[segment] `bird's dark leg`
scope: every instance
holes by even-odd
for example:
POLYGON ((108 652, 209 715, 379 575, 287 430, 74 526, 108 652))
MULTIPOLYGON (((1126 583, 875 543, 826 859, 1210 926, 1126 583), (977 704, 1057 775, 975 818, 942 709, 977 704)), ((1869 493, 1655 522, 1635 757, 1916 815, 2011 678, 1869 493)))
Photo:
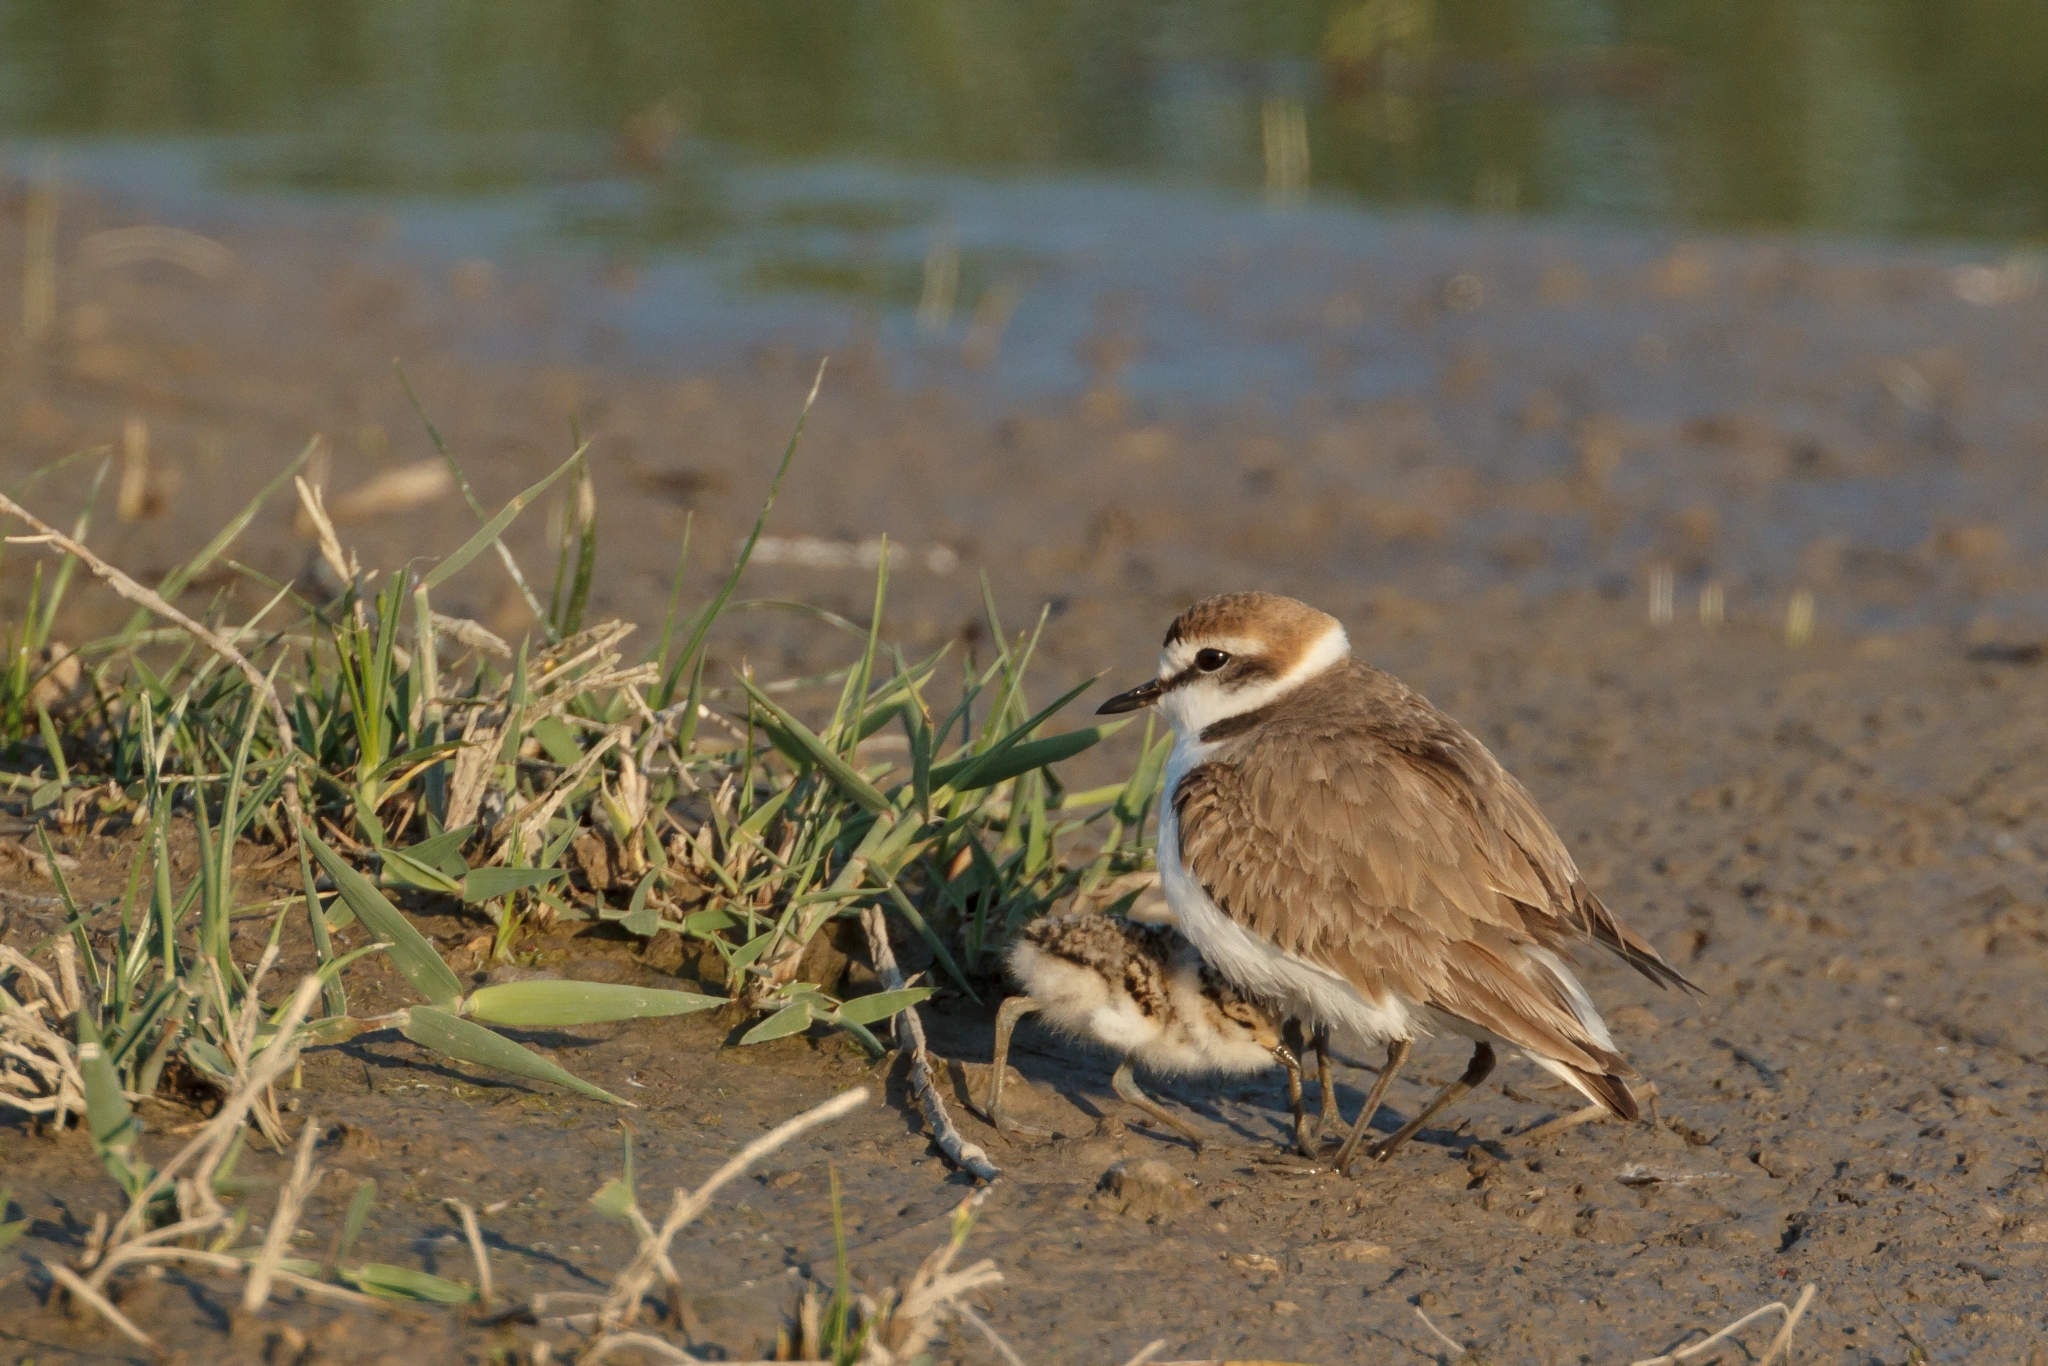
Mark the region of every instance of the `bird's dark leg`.
POLYGON ((1412 1047, 1412 1040, 1395 1039, 1388 1042, 1386 1063, 1371 1090, 1360 1114, 1334 1160, 1339 1175, 1347 1174, 1354 1155, 1393 1080, 1406 1060, 1412 1047))
POLYGON ((1331 1129, 1341 1127, 1341 1114, 1338 1106, 1330 1059, 1330 1035, 1327 1026, 1319 1026, 1315 1032, 1312 1045, 1317 1055, 1319 1083, 1321 1094, 1321 1110, 1316 1132, 1318 1140, 1331 1129))
POLYGON ((1463 1075, 1442 1089, 1422 1111, 1396 1132, 1370 1149, 1368 1154, 1373 1160, 1383 1161, 1447 1106, 1484 1081, 1495 1065, 1495 1054, 1489 1043, 1481 1042, 1476 1044, 1474 1053, 1463 1075))
POLYGON ((1045 1136, 1044 1131, 1010 1124, 1003 1115, 1003 1092, 1007 1070, 1007 1055, 1016 1024, 1022 1017, 1039 1009, 1039 1003, 1029 996, 1016 996, 1004 1001, 997 1015, 991 1074, 986 1094, 984 1113, 989 1123, 1007 1140, 1018 1134, 1045 1136))
MULTIPOLYGON (((1305 1108, 1300 1060, 1304 1050, 1303 1031, 1298 1020, 1290 1018, 1283 1027, 1283 1046, 1274 1050, 1274 1055, 1287 1070, 1287 1094, 1293 1120, 1297 1149, 1304 1157, 1313 1158, 1318 1156, 1320 1129, 1311 1130, 1305 1108)), ((1327 1101, 1327 1079, 1325 1089, 1327 1101)))
POLYGON ((1140 1109, 1157 1121, 1187 1140, 1198 1154, 1203 1150, 1203 1141, 1195 1130, 1141 1090, 1135 1082, 1132 1063, 1127 1057, 1117 1069, 1112 1079, 1113 1088, 1121 1098, 1140 1109))

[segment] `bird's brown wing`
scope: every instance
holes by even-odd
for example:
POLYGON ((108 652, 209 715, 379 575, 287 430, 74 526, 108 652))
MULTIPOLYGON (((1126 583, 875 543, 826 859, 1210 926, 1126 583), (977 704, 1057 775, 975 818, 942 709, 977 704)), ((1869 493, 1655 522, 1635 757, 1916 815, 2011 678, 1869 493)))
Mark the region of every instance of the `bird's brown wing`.
POLYGON ((1182 777, 1172 794, 1182 863, 1224 913, 1282 951, 1339 973, 1373 998, 1395 993, 1479 1024, 1502 1038, 1594 1075, 1632 1075, 1622 1059, 1593 1040, 1573 1009, 1565 988, 1528 952, 1584 936, 1603 938, 1570 888, 1581 883, 1555 836, 1527 796, 1471 737, 1433 713, 1389 736, 1348 726, 1339 738, 1312 720, 1266 726, 1182 777), (1532 858, 1530 851, 1555 847, 1558 859, 1532 858))
MULTIPOLYGON (((1518 902, 1535 925, 1562 938, 1589 937, 1661 987, 1676 985, 1696 992, 1700 989, 1670 965, 1652 945, 1621 922, 1585 883, 1563 843, 1522 784, 1469 736, 1460 736, 1468 753, 1460 755, 1460 770, 1477 770, 1463 785, 1476 818, 1498 830, 1518 856, 1516 861, 1530 876, 1515 886, 1503 885, 1498 889, 1518 902), (1523 892, 1543 898, 1533 902, 1523 892)), ((1457 789, 1459 780, 1447 775, 1446 785, 1457 789)))

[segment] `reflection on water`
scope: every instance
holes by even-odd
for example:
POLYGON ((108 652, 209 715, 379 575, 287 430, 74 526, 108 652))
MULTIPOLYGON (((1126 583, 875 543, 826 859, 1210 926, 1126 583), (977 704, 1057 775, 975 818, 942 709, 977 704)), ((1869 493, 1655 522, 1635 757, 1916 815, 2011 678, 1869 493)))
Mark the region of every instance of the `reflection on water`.
POLYGON ((390 194, 468 194, 632 175, 655 185, 607 213, 577 211, 561 227, 642 244, 700 241, 731 218, 719 197, 718 158, 877 163, 988 174, 1077 170, 1263 191, 1282 202, 1308 192, 1396 204, 1713 225, 1766 225, 1854 233, 2026 237, 2048 220, 2048 161, 2038 154, 2039 115, 2048 105, 2048 8, 2033 0, 1788 0, 1766 5, 1687 0, 1645 5, 1616 0, 1188 0, 1150 7, 1085 0, 748 0, 310 0, 294 5, 103 0, 76 5, 0 0, 0 135, 59 137, 258 134, 215 169, 240 184, 390 194))

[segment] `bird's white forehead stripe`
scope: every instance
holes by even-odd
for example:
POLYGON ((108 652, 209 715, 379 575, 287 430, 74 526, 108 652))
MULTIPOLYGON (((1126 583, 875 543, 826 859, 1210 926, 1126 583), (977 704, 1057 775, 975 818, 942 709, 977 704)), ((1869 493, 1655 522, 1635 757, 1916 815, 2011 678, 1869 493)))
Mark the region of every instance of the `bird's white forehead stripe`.
MULTIPOLYGON (((1333 622, 1282 674, 1267 685, 1272 696, 1351 654, 1348 635, 1340 622, 1333 622)), ((1165 682, 1189 668, 1200 650, 1214 648, 1233 654, 1257 653, 1264 648, 1264 641, 1240 636, 1181 639, 1162 651, 1158 677, 1165 682)))

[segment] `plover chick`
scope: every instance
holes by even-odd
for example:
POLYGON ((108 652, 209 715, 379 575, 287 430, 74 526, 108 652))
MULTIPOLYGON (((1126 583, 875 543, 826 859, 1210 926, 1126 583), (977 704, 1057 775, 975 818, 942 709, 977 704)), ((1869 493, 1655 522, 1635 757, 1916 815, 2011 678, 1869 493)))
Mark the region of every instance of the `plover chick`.
POLYGON ((1306 1156, 1315 1156, 1322 1127, 1338 1120, 1325 1037, 1315 1038, 1322 1095, 1322 1122, 1311 1127, 1303 1104, 1299 1057, 1303 1050, 1299 1024, 1281 1019, 1222 979, 1175 928, 1094 913, 1045 917, 1029 925, 1008 954, 1008 969, 1026 994, 1005 1001, 999 1012, 986 1116, 1006 1137, 1012 1128, 1003 1113, 1002 1096, 1010 1039, 1019 1019, 1036 1011, 1058 1032, 1098 1043, 1120 1057, 1112 1084, 1118 1095, 1201 1149, 1200 1134, 1137 1087, 1133 1074, 1136 1065, 1167 1075, 1244 1074, 1285 1066, 1297 1145, 1306 1156))
POLYGON ((1167 631, 1156 677, 1102 705, 1103 714, 1157 706, 1174 730, 1157 839, 1162 886, 1186 937, 1213 969, 1243 991, 1323 1028, 1387 1045, 1387 1061, 1336 1160, 1345 1171, 1417 1035, 1439 1026, 1475 1041, 1467 1071, 1369 1154, 1383 1159, 1492 1071, 1495 1046, 1512 1046, 1621 1119, 1639 1117, 1626 1082, 1636 1076, 1561 953, 1588 939, 1610 950, 1655 982, 1692 987, 1648 942, 1624 926, 1588 888, 1561 840, 1526 791, 1468 731, 1397 679, 1352 657, 1345 630, 1334 618, 1292 599, 1259 592, 1210 597, 1183 612, 1167 631))

